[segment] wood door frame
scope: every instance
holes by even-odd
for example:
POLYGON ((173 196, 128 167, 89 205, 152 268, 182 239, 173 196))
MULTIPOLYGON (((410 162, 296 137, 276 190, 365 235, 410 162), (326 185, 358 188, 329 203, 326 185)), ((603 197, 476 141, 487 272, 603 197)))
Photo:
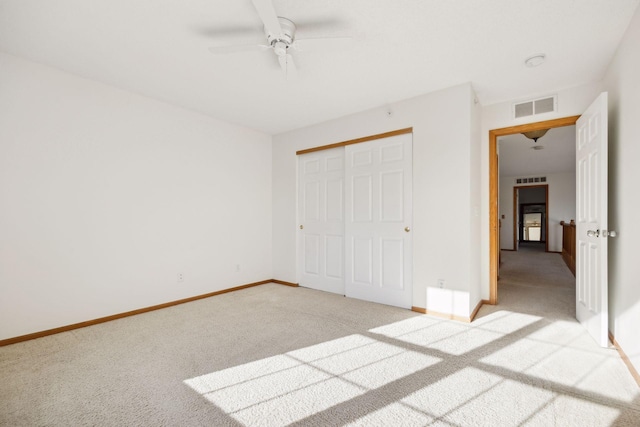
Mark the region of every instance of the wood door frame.
POLYGON ((498 191, 498 183, 499 177, 498 162, 497 141, 498 137, 503 136, 531 131, 561 127, 575 125, 580 115, 557 119, 490 130, 489 133, 489 229, 489 275, 490 295, 489 304, 494 305, 498 304, 497 284, 498 286, 498 261, 499 257, 498 224, 499 220, 498 191))
POLYGON ((310 148, 296 151, 296 155, 300 155, 312 152, 326 150, 344 146, 362 143, 374 140, 387 138, 389 137, 411 133, 413 133, 413 127, 408 127, 410 128, 405 128, 387 132, 354 139, 310 148))
MULTIPOLYGON (((544 213, 545 221, 545 252, 549 252, 549 232, 548 227, 549 223, 548 219, 549 201, 549 184, 539 184, 537 185, 529 185, 513 186, 513 192, 513 249, 517 251, 516 239, 518 234, 517 230, 520 212, 515 209, 527 204, 520 204, 516 198, 516 195, 519 190, 529 188, 545 188, 545 209, 544 213), (519 204, 517 207, 516 204, 519 204)), ((527 203, 531 205, 538 205, 542 203, 527 203)))

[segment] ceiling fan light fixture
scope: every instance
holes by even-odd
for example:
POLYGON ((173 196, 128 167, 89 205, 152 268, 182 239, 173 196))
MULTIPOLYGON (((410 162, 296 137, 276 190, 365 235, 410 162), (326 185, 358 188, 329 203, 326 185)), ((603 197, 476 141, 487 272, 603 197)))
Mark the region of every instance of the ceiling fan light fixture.
POLYGON ((272 46, 274 51, 277 56, 281 56, 287 54, 288 45, 285 43, 281 41, 277 41, 272 44, 272 46))
POLYGON ((287 45, 287 47, 293 43, 295 38, 296 26, 294 22, 287 18, 281 17, 276 17, 281 29, 280 33, 275 34, 270 32, 266 26, 264 27, 264 31, 270 45, 281 42, 287 45))
POLYGON ((527 132, 522 133, 524 136, 534 141, 534 144, 538 139, 542 137, 547 133, 549 129, 542 129, 540 130, 539 130, 527 132))
POLYGON ((542 53, 528 57, 524 62, 525 66, 529 68, 533 68, 538 66, 545 62, 546 58, 546 55, 542 53))

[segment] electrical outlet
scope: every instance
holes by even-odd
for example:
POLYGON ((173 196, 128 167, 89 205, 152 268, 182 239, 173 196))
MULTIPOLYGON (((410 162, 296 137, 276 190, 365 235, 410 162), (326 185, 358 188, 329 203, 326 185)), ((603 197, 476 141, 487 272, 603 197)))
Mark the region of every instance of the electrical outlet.
POLYGON ((445 280, 443 279, 438 279, 437 282, 438 288, 443 289, 445 286, 445 280))
POLYGON ((236 267, 236 272, 240 272, 240 264, 237 264, 236 267))
POLYGON ((177 282, 182 282, 184 281, 184 277, 183 273, 178 273, 177 276, 177 282))

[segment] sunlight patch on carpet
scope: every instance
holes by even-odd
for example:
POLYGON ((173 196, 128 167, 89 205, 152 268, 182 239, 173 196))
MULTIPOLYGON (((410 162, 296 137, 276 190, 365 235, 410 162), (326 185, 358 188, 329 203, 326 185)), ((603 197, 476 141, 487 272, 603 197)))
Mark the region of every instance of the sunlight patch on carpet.
POLYGON ((532 367, 562 348, 560 344, 548 343, 526 337, 497 350, 479 361, 494 366, 509 369, 513 371, 518 371, 527 369, 532 367))
POLYGON ((554 392, 509 379, 504 379, 500 383, 483 393, 479 394, 474 398, 445 416, 444 420, 460 425, 493 425, 496 416, 510 420, 504 425, 520 425, 541 410, 554 396, 554 392))
POLYGON ((388 426, 420 426, 431 425, 434 419, 426 414, 401 403, 393 403, 368 414, 351 423, 345 425, 351 427, 388 426))
POLYGON ((457 322, 446 322, 434 319, 427 316, 413 318, 369 330, 370 332, 379 334, 423 347, 438 350, 454 355, 461 355, 499 339, 519 329, 538 321, 540 317, 507 312, 497 312, 485 317, 480 321, 469 324, 457 322))
POLYGON ((601 348, 593 345, 593 340, 579 324, 563 321, 554 321, 548 325, 506 346, 479 360, 481 363, 516 372, 521 372, 532 377, 610 398, 632 403, 634 396, 634 384, 625 381, 625 377, 617 378, 618 381, 611 381, 610 374, 618 371, 614 365, 622 363, 613 348, 601 348))
POLYGON ((406 405, 413 408, 428 408, 431 416, 441 418, 463 406, 471 402, 479 396, 497 385, 503 379, 500 376, 488 373, 478 369, 467 367, 417 391, 402 399, 401 402, 406 405))
POLYGON ((264 359, 185 380, 187 385, 241 423, 251 425, 278 425, 294 422, 410 375, 438 363, 441 359, 412 351, 356 334, 264 359))
POLYGON ((628 424, 618 418, 621 412, 618 409, 566 395, 560 395, 548 405, 533 415, 523 426, 567 426, 576 425, 577 419, 576 414, 580 414, 579 420, 597 420, 597 422, 593 421, 591 425, 607 426, 620 425, 634 425, 630 423, 628 424))
POLYGON ((528 314, 513 312, 505 310, 501 310, 486 316, 484 316, 473 321, 472 326, 477 329, 478 328, 485 330, 507 334, 514 332, 537 321, 542 319, 542 317, 528 314))
POLYGON ((404 398, 401 402, 413 408, 427 408, 432 411, 431 416, 450 425, 492 425, 492 421, 499 417, 510 420, 506 425, 521 425, 553 400, 555 396, 553 392, 512 380, 474 368, 465 368, 404 398))

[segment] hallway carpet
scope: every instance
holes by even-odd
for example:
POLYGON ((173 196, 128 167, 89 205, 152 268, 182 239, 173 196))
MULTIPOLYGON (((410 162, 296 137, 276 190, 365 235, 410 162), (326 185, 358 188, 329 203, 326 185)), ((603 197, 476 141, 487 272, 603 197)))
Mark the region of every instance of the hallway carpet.
POLYGON ((560 254, 522 248, 518 251, 502 251, 498 285, 498 308, 505 306, 512 310, 554 318, 560 318, 570 320, 575 319, 575 279, 571 272, 562 259, 560 254))

